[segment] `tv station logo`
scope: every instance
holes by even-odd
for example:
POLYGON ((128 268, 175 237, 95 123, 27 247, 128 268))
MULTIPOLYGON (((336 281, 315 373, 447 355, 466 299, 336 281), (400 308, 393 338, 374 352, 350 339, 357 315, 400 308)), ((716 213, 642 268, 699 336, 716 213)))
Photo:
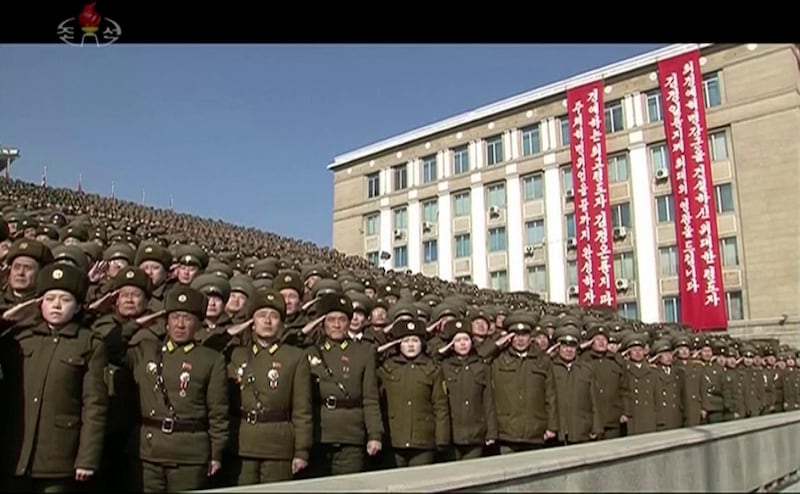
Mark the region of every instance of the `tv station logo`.
POLYGON ((120 38, 122 31, 119 23, 107 17, 101 16, 96 10, 96 1, 84 6, 82 11, 76 16, 62 21, 58 26, 57 34, 60 40, 71 46, 81 46, 93 44, 98 47, 111 45, 120 38))

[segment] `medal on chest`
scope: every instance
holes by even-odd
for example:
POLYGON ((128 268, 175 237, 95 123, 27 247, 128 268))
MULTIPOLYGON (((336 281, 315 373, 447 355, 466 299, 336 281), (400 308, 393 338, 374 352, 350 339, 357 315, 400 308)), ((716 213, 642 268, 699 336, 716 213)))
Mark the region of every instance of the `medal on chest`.
POLYGON ((347 355, 342 355, 341 357, 342 369, 343 377, 347 378, 349 376, 350 372, 350 362, 349 357, 345 356, 347 355))
POLYGON ((235 378, 236 382, 240 385, 240 388, 243 388, 243 378, 245 373, 245 369, 247 366, 247 362, 243 362, 237 369, 235 374, 235 378))
POLYGON ((188 387, 190 379, 190 371, 192 367, 190 363, 186 362, 182 362, 182 371, 179 377, 179 397, 186 397, 186 391, 188 387))
POLYGON ((277 389, 279 383, 281 364, 278 362, 273 362, 272 367, 267 373, 268 384, 270 389, 277 389))
POLYGON ((149 362, 148 362, 146 366, 146 370, 148 374, 155 375, 157 370, 157 365, 155 362, 151 361, 149 362))

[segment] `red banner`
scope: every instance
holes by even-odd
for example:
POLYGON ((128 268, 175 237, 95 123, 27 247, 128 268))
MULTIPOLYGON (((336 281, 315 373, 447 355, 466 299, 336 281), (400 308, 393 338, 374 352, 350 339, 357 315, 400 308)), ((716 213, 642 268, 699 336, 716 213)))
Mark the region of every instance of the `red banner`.
POLYGON ((727 328, 727 322, 713 191, 701 72, 699 62, 699 51, 695 50, 657 63, 665 116, 664 121, 671 166, 671 182, 676 214, 676 235, 678 248, 681 313, 681 322, 690 325, 695 331, 722 330, 727 328))
POLYGON ((616 307, 616 291, 613 267, 611 214, 608 191, 603 94, 603 81, 598 81, 567 90, 567 105, 571 136, 570 142, 575 210, 575 225, 577 241, 577 262, 579 295, 579 304, 583 306, 605 306, 616 307))

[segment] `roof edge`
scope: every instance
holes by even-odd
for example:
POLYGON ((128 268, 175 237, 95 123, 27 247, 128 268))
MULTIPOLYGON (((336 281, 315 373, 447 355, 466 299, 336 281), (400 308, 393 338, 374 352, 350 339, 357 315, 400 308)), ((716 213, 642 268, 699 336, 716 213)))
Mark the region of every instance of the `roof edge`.
POLYGON ((713 43, 685 43, 671 45, 623 60, 592 70, 513 96, 477 108, 374 143, 337 156, 333 160, 326 168, 330 170, 342 168, 356 161, 401 145, 500 113, 565 92, 569 88, 600 79, 607 79, 654 64, 663 59, 672 57, 696 49, 703 49, 713 45, 713 43))

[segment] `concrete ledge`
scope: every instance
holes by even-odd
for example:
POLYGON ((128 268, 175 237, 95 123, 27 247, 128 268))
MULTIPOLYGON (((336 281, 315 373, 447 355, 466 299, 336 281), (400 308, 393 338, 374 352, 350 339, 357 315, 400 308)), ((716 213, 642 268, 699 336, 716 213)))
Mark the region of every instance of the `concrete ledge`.
POLYGON ((306 480, 248 486, 203 492, 411 492, 514 492, 531 491, 576 492, 638 491, 752 492, 788 475, 800 467, 800 412, 789 412, 726 423, 689 428, 586 444, 427 466, 306 480))

